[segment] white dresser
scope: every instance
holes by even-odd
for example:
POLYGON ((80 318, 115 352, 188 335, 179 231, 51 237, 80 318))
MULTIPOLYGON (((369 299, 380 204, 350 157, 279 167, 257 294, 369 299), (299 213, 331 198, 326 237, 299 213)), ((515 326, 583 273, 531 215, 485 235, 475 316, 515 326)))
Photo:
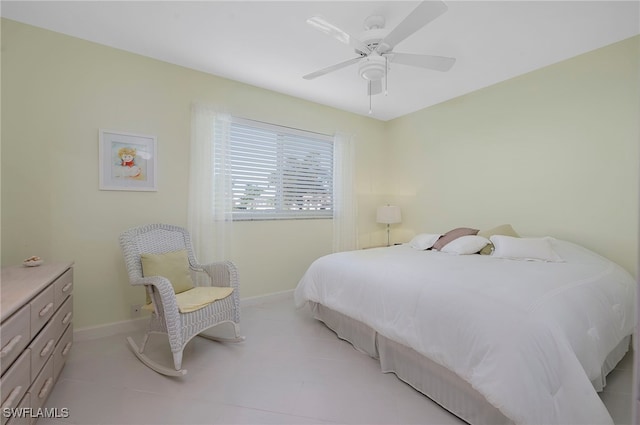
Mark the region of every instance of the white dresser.
POLYGON ((71 293, 73 288, 73 263, 45 263, 40 266, 34 267, 15 266, 2 268, 0 284, 0 393, 1 403, 0 416, 2 425, 29 424, 35 423, 39 417, 61 417, 65 410, 42 408, 56 381, 69 354, 73 339, 72 318, 73 302, 71 293))

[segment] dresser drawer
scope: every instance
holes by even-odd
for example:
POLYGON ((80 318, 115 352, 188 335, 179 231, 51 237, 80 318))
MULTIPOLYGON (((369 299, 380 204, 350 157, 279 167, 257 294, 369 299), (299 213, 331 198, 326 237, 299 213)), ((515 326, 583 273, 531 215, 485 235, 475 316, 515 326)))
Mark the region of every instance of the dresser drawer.
POLYGON ((51 322, 50 321, 32 342, 29 347, 31 351, 31 379, 35 378, 35 377, 48 359, 50 358, 54 351, 57 340, 60 335, 59 330, 55 323, 51 322))
POLYGON ((51 321, 56 328, 56 335, 57 333, 56 342, 58 340, 67 327, 72 321, 73 309, 72 297, 68 297, 60 308, 56 312, 54 316, 51 321))
POLYGON ((17 407, 20 413, 16 414, 14 417, 10 417, 6 425, 28 425, 35 422, 35 420, 31 418, 30 410, 31 403, 30 398, 30 394, 27 392, 17 407))
POLYGON ((30 346, 32 352, 31 361, 32 379, 35 375, 53 353, 60 338, 71 322, 72 318, 72 297, 68 297, 41 332, 33 341, 30 346))
MULTIPOLYGON (((30 350, 26 349, 3 376, 0 380, 0 393, 2 398, 1 409, 10 408, 16 408, 26 393, 31 382, 30 363, 30 350)), ((5 424, 9 418, 1 414, 1 424, 5 424)))
POLYGON ((29 343, 31 338, 30 333, 30 305, 25 305, 0 325, 0 376, 6 371, 29 343))
POLYGON ((29 392, 31 399, 31 407, 34 412, 41 408, 52 390, 54 382, 53 357, 51 357, 45 364, 39 374, 35 379, 30 387, 29 392))
POLYGON ((69 269, 61 276, 54 282, 54 304, 56 309, 62 304, 71 293, 73 288, 73 269, 69 269))
POLYGON ((54 378, 57 380, 68 357, 73 343, 73 326, 69 325, 66 330, 56 346, 54 353, 54 378))
POLYGON ((52 285, 44 290, 30 302, 31 318, 30 328, 32 337, 36 336, 39 331, 47 322, 52 316, 55 311, 54 302, 54 286, 52 285))

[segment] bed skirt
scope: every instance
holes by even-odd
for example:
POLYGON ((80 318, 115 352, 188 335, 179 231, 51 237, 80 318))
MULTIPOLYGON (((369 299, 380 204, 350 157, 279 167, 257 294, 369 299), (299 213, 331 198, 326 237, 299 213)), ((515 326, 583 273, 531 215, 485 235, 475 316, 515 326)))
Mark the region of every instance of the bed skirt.
MULTIPOLYGON (((513 422, 492 405, 468 383, 446 368, 426 358, 414 350, 381 335, 368 326, 315 302, 309 302, 314 318, 321 321, 341 338, 349 342, 358 350, 380 361, 381 368, 384 373, 392 372, 399 378, 450 412, 472 425, 494 425, 513 424, 513 422)), ((601 391, 606 383, 606 376, 624 356, 628 350, 630 342, 629 335, 611 352, 603 364, 601 376, 592 382, 597 391, 601 391)))

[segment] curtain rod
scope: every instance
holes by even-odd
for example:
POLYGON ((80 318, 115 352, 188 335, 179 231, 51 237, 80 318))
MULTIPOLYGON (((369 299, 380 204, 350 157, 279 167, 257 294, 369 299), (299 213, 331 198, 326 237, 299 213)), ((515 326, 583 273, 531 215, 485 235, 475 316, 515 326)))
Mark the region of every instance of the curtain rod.
POLYGON ((271 123, 253 119, 232 115, 232 117, 238 118, 244 120, 258 123, 266 125, 273 125, 293 130, 299 131, 316 134, 322 136, 329 137, 333 137, 335 136, 331 134, 327 134, 319 132, 287 126, 284 125, 271 123))

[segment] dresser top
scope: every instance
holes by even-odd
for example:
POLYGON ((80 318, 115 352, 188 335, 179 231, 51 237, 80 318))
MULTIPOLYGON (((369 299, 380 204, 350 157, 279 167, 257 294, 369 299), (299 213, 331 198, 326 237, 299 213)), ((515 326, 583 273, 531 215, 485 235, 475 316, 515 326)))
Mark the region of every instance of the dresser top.
POLYGON ((3 267, 1 271, 0 284, 0 321, 4 320, 28 302, 67 270, 73 266, 73 262, 55 262, 51 263, 45 263, 36 267, 26 267, 22 265, 3 267))

